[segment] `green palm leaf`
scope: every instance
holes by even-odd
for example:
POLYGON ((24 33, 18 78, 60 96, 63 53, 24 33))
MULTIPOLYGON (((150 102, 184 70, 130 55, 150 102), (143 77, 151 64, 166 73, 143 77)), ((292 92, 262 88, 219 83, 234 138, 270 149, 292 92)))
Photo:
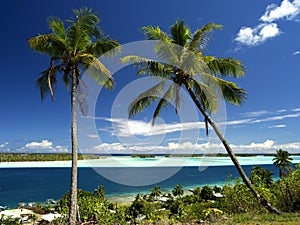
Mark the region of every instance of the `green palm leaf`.
POLYGON ((216 75, 227 76, 236 78, 243 77, 245 74, 245 66, 238 60, 231 58, 218 58, 211 56, 206 56, 205 55, 204 60, 213 74, 216 75))
POLYGON ((156 107, 156 108, 153 115, 152 120, 152 125, 156 124, 155 123, 156 118, 158 117, 162 108, 162 107, 166 107, 168 104, 169 103, 174 101, 174 89, 176 85, 174 82, 168 89, 163 96, 156 107))
POLYGON ((156 27, 152 26, 144 26, 143 28, 142 26, 142 31, 146 36, 148 40, 158 40, 167 41, 168 43, 169 39, 168 35, 164 32, 157 26, 156 27))
POLYGON ((181 46, 185 46, 188 42, 189 41, 191 40, 191 36, 190 31, 188 27, 184 25, 184 21, 182 19, 181 21, 177 20, 175 24, 170 27, 170 31, 173 41, 173 43, 181 46))
POLYGON ((160 82, 159 83, 151 88, 148 89, 142 93, 132 102, 130 104, 128 108, 128 113, 130 118, 134 117, 137 114, 141 112, 146 108, 149 106, 162 95, 165 83, 167 82, 165 80, 160 82))
POLYGON ((204 50, 206 47, 210 39, 211 38, 207 35, 211 32, 217 29, 222 29, 222 25, 219 24, 209 23, 200 28, 201 29, 196 30, 190 43, 189 48, 191 51, 195 51, 197 48, 201 50, 204 50))
POLYGON ((124 64, 132 64, 135 66, 140 68, 138 72, 137 71, 137 75, 141 75, 148 74, 152 76, 162 77, 165 78, 169 77, 172 72, 172 67, 156 61, 154 61, 151 59, 146 58, 138 56, 130 55, 128 56, 126 56, 119 59, 120 62, 124 64))

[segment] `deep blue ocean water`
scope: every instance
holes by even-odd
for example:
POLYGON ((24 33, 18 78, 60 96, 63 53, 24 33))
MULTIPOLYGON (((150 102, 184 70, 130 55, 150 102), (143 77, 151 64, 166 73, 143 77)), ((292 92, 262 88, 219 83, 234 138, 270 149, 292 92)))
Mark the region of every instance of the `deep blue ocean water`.
MULTIPOLYGON (((69 190, 70 176, 71 168, 10 168, 6 169, 0 169, 0 205, 12 207, 16 207, 19 202, 45 202, 47 198, 59 199, 69 190)), ((206 185, 223 185, 229 174, 236 178, 238 174, 234 166, 210 166, 203 171, 199 171, 199 167, 183 167, 173 176, 159 183, 145 186, 129 186, 116 183, 109 180, 103 177, 92 168, 78 168, 78 184, 79 188, 89 191, 93 191, 99 185, 103 185, 107 196, 123 196, 134 195, 137 193, 146 193, 156 185, 160 186, 162 190, 169 190, 174 188, 177 184, 181 184, 185 189, 206 185)), ((124 179, 130 180, 134 180, 136 175, 145 172, 144 180, 151 179, 150 173, 157 174, 158 171, 162 173, 169 168, 157 167, 146 168, 102 168, 102 170, 108 170, 116 176, 120 176, 124 179)), ((261 167, 270 169, 274 174, 274 178, 278 178, 278 169, 273 165, 261 165, 261 167)), ((253 166, 242 166, 248 175, 253 166)))

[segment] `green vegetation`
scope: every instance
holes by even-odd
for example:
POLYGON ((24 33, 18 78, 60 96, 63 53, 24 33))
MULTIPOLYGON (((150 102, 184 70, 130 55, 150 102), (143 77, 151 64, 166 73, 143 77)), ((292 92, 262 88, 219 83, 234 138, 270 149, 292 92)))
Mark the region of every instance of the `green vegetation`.
POLYGON ((155 158, 155 155, 151 154, 132 154, 131 157, 134 158, 155 158))
POLYGON ((288 174, 288 165, 292 164, 292 158, 290 158, 290 154, 288 152, 281 149, 280 149, 278 150, 277 151, 277 155, 276 153, 274 160, 273 158, 274 164, 275 166, 279 168, 280 176, 281 178, 286 175, 287 172, 288 174))
MULTIPOLYGON (((70 154, 65 154, 61 153, 55 154, 51 154, 33 153, 0 153, 0 162, 21 162, 40 161, 68 161, 72 159, 72 155, 70 154)), ((79 154, 78 156, 78 160, 98 159, 100 157, 96 155, 88 154, 79 154)))

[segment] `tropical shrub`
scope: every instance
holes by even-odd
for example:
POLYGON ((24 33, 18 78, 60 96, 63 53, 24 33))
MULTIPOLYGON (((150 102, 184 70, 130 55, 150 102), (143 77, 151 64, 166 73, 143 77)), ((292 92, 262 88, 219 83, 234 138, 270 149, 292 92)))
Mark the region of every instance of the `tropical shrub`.
POLYGON ((203 186, 201 190, 200 195, 204 200, 209 200, 213 199, 214 195, 213 194, 213 189, 209 186, 203 186))
POLYGON ((252 212, 260 212, 264 210, 261 206, 256 198, 253 198, 253 196, 245 185, 241 183, 241 179, 237 178, 239 179, 235 179, 235 184, 231 185, 226 184, 223 188, 223 192, 224 198, 222 199, 221 210, 231 214, 243 213, 251 211, 252 212))
POLYGON ((297 169, 296 169, 288 174, 287 176, 282 178, 282 179, 277 181, 275 186, 273 189, 274 195, 276 195, 276 203, 279 208, 284 211, 288 212, 292 212, 299 211, 300 209, 300 164, 298 164, 297 169))

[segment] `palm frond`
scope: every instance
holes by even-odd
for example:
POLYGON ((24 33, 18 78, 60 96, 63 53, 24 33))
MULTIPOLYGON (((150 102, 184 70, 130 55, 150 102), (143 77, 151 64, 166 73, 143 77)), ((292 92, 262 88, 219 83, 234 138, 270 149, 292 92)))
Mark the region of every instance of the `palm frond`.
POLYGON ((89 32, 88 32, 82 27, 77 24, 73 25, 75 26, 71 26, 67 28, 67 33, 70 47, 72 52, 85 51, 87 46, 89 46, 92 42, 89 35, 89 32))
POLYGON ((92 12, 92 8, 84 7, 82 7, 84 8, 72 10, 75 16, 75 20, 69 20, 68 22, 74 25, 75 26, 80 27, 85 30, 84 31, 90 35, 91 35, 97 39, 101 39, 103 37, 103 33, 99 27, 98 25, 100 22, 99 16, 96 13, 92 12))
POLYGON ((218 109, 218 101, 217 94, 215 91, 214 87, 209 86, 209 85, 204 83, 204 82, 196 80, 197 79, 191 79, 189 83, 192 89, 199 101, 206 110, 208 110, 209 113, 213 113, 217 111, 218 109))
POLYGON ((114 56, 122 50, 119 48, 120 44, 115 40, 109 39, 100 39, 95 42, 88 47, 88 51, 97 57, 98 57, 104 54, 105 52, 105 56, 114 56))
POLYGON ((206 47, 210 39, 209 35, 208 34, 217 29, 221 29, 222 27, 222 25, 213 23, 209 23, 199 28, 201 29, 196 30, 190 43, 189 48, 191 51, 195 51, 198 48, 202 50, 206 47))
POLYGON ((84 53, 86 54, 82 54, 79 56, 81 64, 82 64, 89 69, 86 72, 86 74, 96 81, 99 85, 103 86, 108 89, 113 89, 114 85, 114 80, 110 72, 106 67, 101 61, 91 54, 90 54, 84 53))
POLYGON ((169 102, 173 102, 174 100, 174 87, 178 84, 173 83, 165 93, 157 105, 152 118, 152 127, 155 123, 156 118, 159 116, 159 115, 162 108, 167 106, 169 102))
POLYGON ((191 36, 190 31, 188 27, 184 25, 184 21, 182 20, 177 20, 175 24, 170 27, 170 31, 173 41, 173 43, 181 46, 185 46, 191 38, 191 36))
POLYGON ((54 34, 56 34, 56 36, 64 40, 68 39, 67 38, 67 36, 63 21, 61 19, 54 17, 50 17, 49 16, 48 21, 49 26, 54 34))
POLYGON ((59 46, 53 44, 53 39, 55 39, 55 38, 54 34, 45 34, 43 35, 39 35, 35 37, 30 38, 27 40, 30 48, 31 48, 35 51, 42 54, 46 54, 50 56, 50 57, 57 56, 61 55, 62 54, 64 50, 59 46))
POLYGON ((36 80, 36 84, 40 91, 41 99, 43 100, 48 92, 49 93, 50 93, 52 101, 54 101, 54 88, 57 82, 56 75, 61 69, 61 65, 54 66, 52 60, 51 60, 49 68, 41 73, 41 77, 36 80))
POLYGON ((182 56, 183 46, 176 44, 168 42, 161 41, 157 43, 154 50, 159 60, 160 60, 167 63, 168 64, 179 68, 182 63, 182 56))
POLYGON ((70 74, 70 72, 64 72, 62 79, 63 83, 67 90, 69 90, 70 86, 71 79, 70 74))
POLYGON ((155 61, 154 60, 138 56, 131 55, 123 57, 119 59, 119 61, 124 64, 132 64, 136 67, 140 68, 136 74, 139 75, 149 74, 151 76, 155 76, 160 77, 167 78, 171 75, 173 71, 172 66, 168 65, 155 61))
POLYGON ((128 108, 128 112, 129 118, 131 118, 135 116, 137 114, 141 112, 150 105, 161 96, 166 81, 164 80, 151 88, 148 89, 139 95, 135 100, 131 102, 128 108))
POLYGON ((204 56, 204 60, 211 71, 214 75, 219 76, 217 75, 232 77, 236 78, 243 77, 245 74, 245 67, 240 61, 233 58, 217 58, 213 56, 204 56))
POLYGON ((219 78, 215 78, 221 90, 223 97, 228 103, 236 105, 241 105, 246 99, 247 95, 244 89, 239 87, 238 86, 236 83, 227 81, 224 80, 219 78))
POLYGON ((147 36, 145 37, 149 40, 156 40, 169 41, 169 38, 167 34, 160 29, 160 27, 156 26, 145 26, 143 27, 142 28, 142 32, 147 36))

